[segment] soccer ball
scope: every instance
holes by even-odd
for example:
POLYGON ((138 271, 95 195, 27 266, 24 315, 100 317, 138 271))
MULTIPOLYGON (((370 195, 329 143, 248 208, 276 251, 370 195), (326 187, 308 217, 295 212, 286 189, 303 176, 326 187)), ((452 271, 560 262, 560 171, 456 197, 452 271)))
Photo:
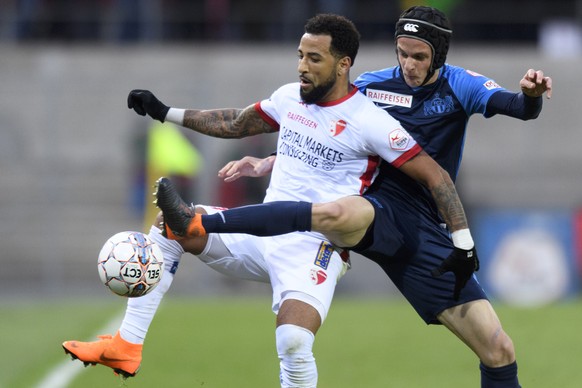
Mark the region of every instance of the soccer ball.
POLYGON ((145 295, 154 289, 161 279, 163 272, 163 255, 158 245, 147 236, 140 232, 124 231, 114 235, 105 242, 98 256, 98 270, 101 281, 114 293, 125 297, 137 297, 145 295))

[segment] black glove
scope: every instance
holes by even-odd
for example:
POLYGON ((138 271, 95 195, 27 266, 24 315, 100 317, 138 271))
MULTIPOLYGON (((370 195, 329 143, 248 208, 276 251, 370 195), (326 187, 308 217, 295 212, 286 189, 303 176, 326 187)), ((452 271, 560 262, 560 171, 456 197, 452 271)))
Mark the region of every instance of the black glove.
POLYGON ((432 270, 431 273, 434 278, 442 275, 447 272, 451 271, 455 276, 454 299, 459 300, 461 290, 462 290, 474 272, 479 270, 479 262, 475 248, 468 250, 455 247, 453 251, 449 257, 443 261, 439 267, 432 270))
POLYGON ((161 121, 163 123, 170 108, 161 102, 148 90, 140 90, 136 89, 131 91, 128 96, 127 103, 129 109, 133 109, 138 115, 145 116, 147 114, 154 119, 161 121))

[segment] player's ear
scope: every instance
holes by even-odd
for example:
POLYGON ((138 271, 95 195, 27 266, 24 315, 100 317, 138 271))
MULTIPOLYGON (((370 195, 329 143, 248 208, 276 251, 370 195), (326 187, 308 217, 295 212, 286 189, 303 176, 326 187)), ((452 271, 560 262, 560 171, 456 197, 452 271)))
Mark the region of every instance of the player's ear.
POLYGON ((347 56, 345 56, 338 61, 337 70, 338 76, 345 75, 349 74, 349 70, 351 67, 351 59, 347 56))

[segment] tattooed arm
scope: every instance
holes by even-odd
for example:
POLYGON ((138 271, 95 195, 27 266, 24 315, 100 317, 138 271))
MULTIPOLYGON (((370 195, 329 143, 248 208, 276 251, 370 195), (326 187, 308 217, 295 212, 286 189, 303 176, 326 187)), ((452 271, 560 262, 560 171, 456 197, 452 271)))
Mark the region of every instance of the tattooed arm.
POLYGON ((239 138, 251 136, 262 133, 269 133, 276 130, 265 122, 254 108, 253 104, 244 109, 231 109, 199 110, 187 109, 184 113, 182 126, 210 136, 222 138, 239 138))
POLYGON ((208 110, 182 109, 172 108, 163 104, 150 91, 136 89, 129 93, 127 102, 130 109, 143 116, 147 115, 162 122, 169 121, 206 135, 223 138, 240 138, 258 134, 274 132, 276 130, 264 121, 252 105, 244 109, 224 109, 208 110))
POLYGON ((469 228, 465 213, 460 199, 456 190, 455 186, 448 173, 429 156, 426 152, 423 151, 402 165, 400 169, 405 173, 429 189, 441 215, 446 223, 451 232, 469 228))
POLYGON ((455 277, 455 283, 453 291, 453 298, 458 301, 461 292, 475 271, 479 270, 479 261, 475 247, 468 225, 464 210, 453 183, 448 173, 437 164, 429 155, 423 151, 402 165, 400 169, 427 187, 430 191, 437 205, 438 209, 449 229, 454 247, 449 256, 442 261, 439 265, 431 270, 431 276, 439 277, 448 272, 452 272, 455 277))
POLYGON ((453 293, 453 298, 459 301, 460 293, 468 281, 479 268, 479 261, 475 247, 468 225, 464 210, 453 183, 448 173, 437 164, 429 155, 423 151, 402 165, 400 169, 426 186, 430 191, 437 205, 439 211, 449 228, 454 248, 448 257, 443 260, 438 267, 431 269, 431 276, 438 277, 448 272, 452 272, 456 278, 453 293))

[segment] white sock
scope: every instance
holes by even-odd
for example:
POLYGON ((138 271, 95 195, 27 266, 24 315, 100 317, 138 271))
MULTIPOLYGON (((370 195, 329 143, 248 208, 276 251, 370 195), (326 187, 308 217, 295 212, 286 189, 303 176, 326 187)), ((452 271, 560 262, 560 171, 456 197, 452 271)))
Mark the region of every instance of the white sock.
POLYGON ((315 337, 312 332, 302 327, 290 324, 284 324, 276 328, 276 340, 277 350, 280 361, 280 382, 282 388, 314 388, 317 386, 318 374, 316 365, 312 350, 315 337))
POLYGON ((185 252, 179 243, 173 240, 169 240, 161 235, 161 230, 152 225, 148 236, 158 244, 162 251, 164 262, 164 272, 159 284, 148 294, 144 296, 135 298, 129 298, 124 318, 119 329, 120 335, 123 339, 131 343, 138 344, 143 344, 150 325, 155 315, 161 301, 171 285, 181 257, 185 252))

